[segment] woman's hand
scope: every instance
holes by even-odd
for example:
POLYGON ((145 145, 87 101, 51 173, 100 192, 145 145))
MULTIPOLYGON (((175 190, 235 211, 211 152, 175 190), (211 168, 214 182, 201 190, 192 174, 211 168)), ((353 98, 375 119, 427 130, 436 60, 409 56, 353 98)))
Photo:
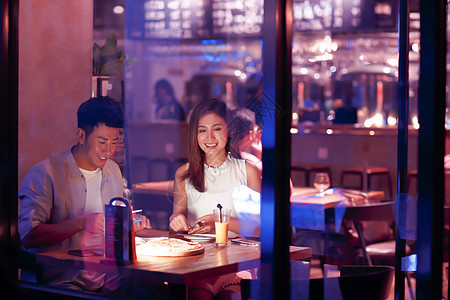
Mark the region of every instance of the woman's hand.
POLYGON ((188 234, 192 234, 207 233, 212 232, 215 228, 215 222, 213 213, 208 215, 203 216, 197 220, 196 219, 196 223, 202 223, 205 225, 193 228, 188 231, 188 234))
POLYGON ((187 232, 190 228, 190 227, 187 220, 185 215, 181 213, 177 213, 179 214, 175 214, 170 217, 170 223, 169 225, 170 231, 175 232, 187 232))
POLYGON ((133 224, 135 232, 137 232, 144 229, 150 229, 152 228, 149 220, 146 216, 143 215, 133 214, 134 223, 133 224))

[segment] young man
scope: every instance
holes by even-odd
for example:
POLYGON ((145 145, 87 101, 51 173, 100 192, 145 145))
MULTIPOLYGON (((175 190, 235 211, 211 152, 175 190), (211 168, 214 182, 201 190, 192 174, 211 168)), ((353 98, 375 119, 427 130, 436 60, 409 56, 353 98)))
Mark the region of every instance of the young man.
MULTIPOLYGON (((19 189, 20 208, 19 221, 19 231, 23 247, 35 253, 103 244, 104 222, 104 205, 109 204, 110 198, 123 195, 123 182, 121 173, 117 164, 109 159, 114 152, 119 139, 119 131, 123 126, 123 114, 120 105, 110 97, 97 97, 88 100, 80 105, 77 114, 78 119, 77 144, 64 152, 41 161, 30 170, 19 189)), ((91 291, 99 291, 110 282, 109 274, 98 273, 93 270, 82 270, 52 269, 44 269, 43 283, 91 291)), ((142 216, 143 221, 135 224, 135 229, 139 230, 150 226, 149 220, 142 216)))

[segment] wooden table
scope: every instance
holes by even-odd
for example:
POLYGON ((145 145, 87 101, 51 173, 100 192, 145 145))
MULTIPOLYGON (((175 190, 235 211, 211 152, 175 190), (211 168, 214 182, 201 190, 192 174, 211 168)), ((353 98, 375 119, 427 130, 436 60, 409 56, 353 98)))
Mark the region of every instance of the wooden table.
MULTIPOLYGON (((103 257, 98 256, 84 257, 79 257, 68 254, 68 250, 62 250, 37 254, 37 262, 46 265, 71 268, 86 269, 94 269, 100 272, 118 271, 125 276, 130 276, 134 278, 145 278, 150 281, 172 284, 176 286, 182 285, 182 295, 177 295, 182 297, 186 296, 189 283, 195 281, 251 268, 258 268, 260 261, 260 251, 259 247, 252 247, 234 244, 232 243, 224 248, 215 248, 213 242, 202 243, 206 251, 202 254, 185 257, 158 257, 138 256, 136 263, 128 266, 113 266, 102 263, 103 257)), ((300 247, 290 246, 290 256, 291 260, 297 260, 309 258, 313 255, 310 247, 300 247)), ((150 234, 144 234, 144 236, 157 236, 157 230, 149 230, 150 234)), ((178 286, 177 290, 181 290, 178 286)), ((167 233, 162 235, 167 236, 167 233)))
POLYGON ((291 203, 306 204, 316 204, 321 205, 325 209, 330 208, 335 206, 335 204, 347 199, 352 202, 357 203, 365 199, 372 201, 381 201, 384 197, 384 191, 373 191, 363 192, 358 190, 346 189, 342 189, 344 195, 339 195, 338 193, 330 194, 326 194, 322 197, 316 195, 320 192, 316 188, 303 187, 294 187, 292 193, 291 199, 291 203))
POLYGON ((378 202, 384 198, 384 191, 370 191, 365 193, 357 190, 346 190, 336 191, 332 194, 327 194, 320 196, 316 193, 320 192, 313 188, 294 188, 291 198, 291 222, 294 234, 303 235, 308 241, 315 240, 323 241, 323 246, 320 242, 314 244, 319 246, 313 246, 314 254, 327 256, 330 236, 332 232, 340 232, 342 222, 346 208, 350 205, 358 205, 369 202, 378 202))
POLYGON ((294 187, 290 202, 291 202, 291 224, 295 227, 304 229, 325 231, 325 227, 327 223, 326 212, 331 210, 337 218, 336 218, 339 222, 339 217, 343 217, 346 205, 356 205, 359 203, 366 201, 374 201, 378 202, 384 198, 384 191, 370 191, 366 193, 355 190, 342 190, 342 192, 336 191, 332 194, 325 194, 322 196, 318 195, 318 190, 311 188, 300 188, 294 187))

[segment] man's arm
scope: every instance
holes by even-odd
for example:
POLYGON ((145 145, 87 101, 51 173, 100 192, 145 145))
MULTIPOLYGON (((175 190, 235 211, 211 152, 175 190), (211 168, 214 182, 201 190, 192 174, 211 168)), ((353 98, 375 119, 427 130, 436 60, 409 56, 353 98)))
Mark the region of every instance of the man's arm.
POLYGON ((45 247, 55 245, 60 243, 66 239, 79 232, 85 230, 91 233, 100 234, 104 232, 104 215, 99 213, 94 213, 71 219, 58 223, 53 224, 41 223, 35 227, 22 239, 22 243, 25 248, 45 247))
POLYGON ((68 220, 59 223, 51 224, 41 223, 35 227, 22 239, 22 243, 25 248, 30 248, 51 246, 60 243, 64 240, 68 238, 78 232, 84 230, 84 226, 82 218, 76 218, 68 220))

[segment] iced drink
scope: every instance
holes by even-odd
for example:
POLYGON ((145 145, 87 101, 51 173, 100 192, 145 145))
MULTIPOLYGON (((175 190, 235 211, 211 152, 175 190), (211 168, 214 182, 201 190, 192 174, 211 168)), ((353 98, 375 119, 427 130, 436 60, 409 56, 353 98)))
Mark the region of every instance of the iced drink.
POLYGON ((215 222, 216 239, 216 243, 222 244, 226 244, 227 242, 228 231, 228 227, 229 223, 227 222, 225 223, 215 222))
POLYGON ((228 231, 230 215, 231 215, 231 210, 227 209, 215 209, 213 210, 215 221, 216 240, 215 245, 219 247, 225 246, 227 245, 228 237, 228 231))

